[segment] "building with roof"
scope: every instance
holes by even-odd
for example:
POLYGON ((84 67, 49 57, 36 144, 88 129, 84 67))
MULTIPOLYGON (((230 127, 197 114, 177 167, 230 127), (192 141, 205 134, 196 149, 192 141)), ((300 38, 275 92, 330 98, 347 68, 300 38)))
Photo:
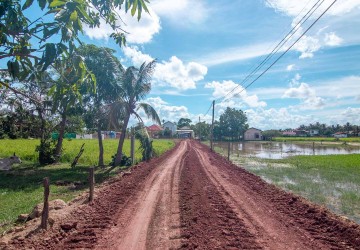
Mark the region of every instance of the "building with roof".
POLYGON ((151 138, 159 138, 159 136, 162 132, 164 130, 161 126, 154 124, 153 125, 146 127, 146 129, 148 133, 151 138))

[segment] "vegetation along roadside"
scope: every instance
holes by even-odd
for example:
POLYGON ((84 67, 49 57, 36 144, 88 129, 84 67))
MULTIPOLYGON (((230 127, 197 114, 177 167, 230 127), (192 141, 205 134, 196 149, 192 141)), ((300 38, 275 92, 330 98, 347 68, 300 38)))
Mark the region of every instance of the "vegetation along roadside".
MULTIPOLYGON (((64 140, 64 150, 60 164, 42 166, 36 165, 38 155, 34 150, 39 143, 39 140, 0 140, 0 158, 15 152, 22 160, 24 163, 18 166, 14 165, 11 171, 0 171, 0 234, 12 227, 18 216, 24 213, 29 213, 34 206, 42 201, 43 195, 42 179, 49 176, 51 184, 50 189, 51 189, 50 200, 57 199, 61 199, 67 202, 71 200, 82 191, 87 188, 88 168, 90 166, 96 165, 98 160, 97 155, 98 146, 96 140, 64 140), (79 161, 79 165, 72 169, 70 165, 83 143, 85 143, 85 149, 83 154, 79 161), (57 182, 64 182, 70 185, 55 185, 57 182)), ((156 153, 160 155, 170 149, 176 144, 171 140, 153 140, 153 146, 156 153)), ((105 163, 109 164, 111 160, 111 154, 106 152, 112 152, 116 149, 118 140, 104 140, 105 156, 104 154, 105 163)), ((110 172, 108 168, 98 168, 95 172, 96 183, 100 183, 117 172, 118 168, 110 172)), ((136 151, 135 157, 137 162, 141 160, 142 155, 139 149, 139 142, 135 141, 136 151)), ((125 139, 124 150, 125 155, 129 155, 130 149, 130 141, 125 139)))

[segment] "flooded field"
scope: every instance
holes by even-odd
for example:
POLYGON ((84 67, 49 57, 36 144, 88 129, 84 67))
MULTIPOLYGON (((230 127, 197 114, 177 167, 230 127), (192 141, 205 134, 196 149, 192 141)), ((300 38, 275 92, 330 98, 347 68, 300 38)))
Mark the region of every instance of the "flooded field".
MULTIPOLYGON (((264 181, 278 186, 283 189, 294 193, 322 206, 326 207, 339 215, 344 216, 360 224, 360 147, 359 143, 345 144, 338 142, 325 143, 317 142, 278 142, 263 142, 230 143, 230 160, 234 163, 261 177, 264 181)), ((228 149, 228 143, 215 143, 215 151, 227 157, 228 149)))
MULTIPOLYGON (((360 144, 347 144, 345 145, 341 143, 329 143, 323 144, 320 142, 295 143, 293 142, 268 142, 260 141, 258 142, 252 141, 250 142, 235 142, 230 144, 231 152, 232 156, 233 155, 262 158, 269 159, 281 159, 297 155, 323 155, 346 154, 360 154, 360 144)), ((219 147, 223 150, 227 151, 228 147, 228 142, 216 142, 214 147, 219 147)))

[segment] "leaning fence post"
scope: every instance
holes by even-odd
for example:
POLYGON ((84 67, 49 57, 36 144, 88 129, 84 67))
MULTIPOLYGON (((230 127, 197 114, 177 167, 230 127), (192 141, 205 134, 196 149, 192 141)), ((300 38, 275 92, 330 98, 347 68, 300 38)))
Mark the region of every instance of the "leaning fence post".
POLYGON ((44 191, 44 203, 41 220, 41 228, 46 230, 47 229, 47 225, 49 213, 49 204, 48 200, 50 191, 49 186, 49 178, 47 177, 45 177, 43 181, 44 191))
POLYGON ((94 173, 94 167, 90 167, 89 170, 89 186, 90 190, 89 195, 89 202, 92 202, 94 197, 94 186, 95 182, 94 173))

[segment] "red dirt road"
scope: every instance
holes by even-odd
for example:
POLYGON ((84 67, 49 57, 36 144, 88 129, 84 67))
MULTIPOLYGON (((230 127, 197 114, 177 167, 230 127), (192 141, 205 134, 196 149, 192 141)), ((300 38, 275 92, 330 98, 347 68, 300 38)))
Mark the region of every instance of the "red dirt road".
POLYGON ((93 205, 84 204, 66 217, 66 224, 75 225, 71 230, 60 229, 64 222, 55 223, 53 227, 46 232, 39 232, 22 239, 13 239, 5 249, 33 248, 40 249, 85 248, 108 249, 260 249, 360 249, 360 226, 337 216, 325 209, 312 204, 303 199, 283 191, 272 185, 267 184, 258 177, 232 164, 200 143, 188 140, 180 142, 176 147, 159 158, 141 164, 133 169, 131 174, 119 178, 99 189, 93 205))

